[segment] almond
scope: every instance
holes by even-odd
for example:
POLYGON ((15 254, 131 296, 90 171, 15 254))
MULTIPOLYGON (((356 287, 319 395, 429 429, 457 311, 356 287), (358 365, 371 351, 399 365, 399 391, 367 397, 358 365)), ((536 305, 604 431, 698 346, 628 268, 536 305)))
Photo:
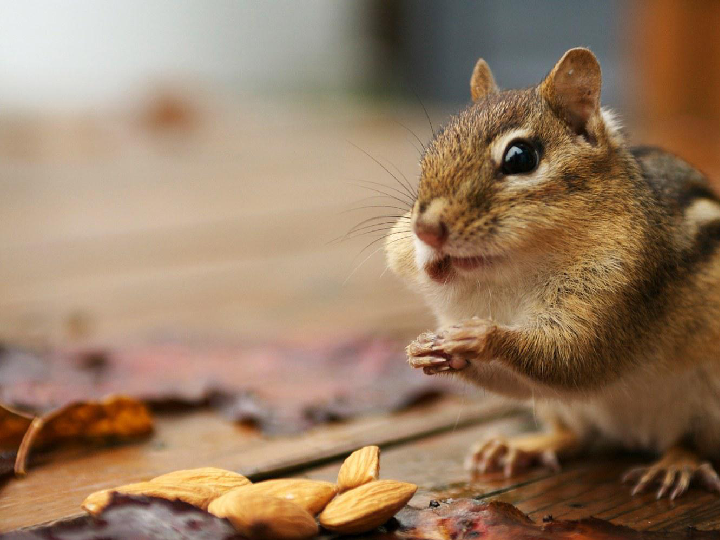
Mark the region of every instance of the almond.
POLYGON ((303 479, 274 479, 241 487, 234 491, 240 491, 244 494, 256 494, 280 498, 292 501, 314 516, 322 510, 337 493, 337 487, 333 483, 303 479))
POLYGON ((215 499, 217 495, 215 489, 200 485, 185 486, 171 485, 148 482, 143 482, 121 486, 111 489, 99 491, 91 494, 83 501, 81 507, 91 514, 96 514, 102 511, 110 501, 111 496, 113 492, 135 495, 141 495, 161 498, 169 500, 180 500, 206 510, 211 500, 215 499))
POLYGON ((366 483, 377 480, 379 473, 379 459, 380 449, 376 446, 366 446, 354 452, 345 460, 340 469, 337 482, 341 492, 358 487, 366 483))
POLYGON ((344 534, 355 534, 369 531, 383 524, 398 512, 410 500, 417 489, 417 485, 390 480, 379 480, 365 484, 341 494, 331 501, 318 517, 320 524, 326 529, 344 534))
POLYGON ((211 502, 207 510, 218 517, 228 519, 241 535, 251 540, 299 540, 311 538, 318 533, 318 527, 312 515, 298 505, 288 500, 250 492, 245 488, 238 488, 227 493, 211 502))
POLYGON ((204 467, 195 469, 174 471, 157 477, 150 480, 151 483, 166 484, 185 487, 190 487, 199 485, 213 489, 217 497, 232 489, 249 484, 251 483, 247 478, 235 472, 213 467, 204 467))

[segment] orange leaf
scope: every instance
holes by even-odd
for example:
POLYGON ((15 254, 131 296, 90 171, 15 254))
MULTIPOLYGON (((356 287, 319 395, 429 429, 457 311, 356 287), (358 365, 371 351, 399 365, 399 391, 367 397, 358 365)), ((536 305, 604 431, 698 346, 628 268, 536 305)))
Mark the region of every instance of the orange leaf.
POLYGON ((153 421, 148 409, 142 402, 125 396, 111 396, 102 401, 88 401, 72 403, 33 419, 25 432, 19 447, 15 464, 15 474, 25 475, 27 459, 32 448, 45 446, 64 441, 80 439, 128 438, 150 434, 153 429, 153 421))

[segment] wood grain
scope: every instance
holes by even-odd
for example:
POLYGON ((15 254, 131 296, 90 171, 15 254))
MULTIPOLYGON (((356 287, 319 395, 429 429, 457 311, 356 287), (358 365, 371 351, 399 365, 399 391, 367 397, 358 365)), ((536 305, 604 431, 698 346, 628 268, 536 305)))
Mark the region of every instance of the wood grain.
POLYGON ((171 471, 204 466, 212 466, 236 471, 254 480, 280 475, 286 475, 299 468, 304 468, 345 455, 360 447, 371 444, 382 446, 397 445, 440 432, 478 424, 508 412, 508 407, 491 401, 481 404, 475 401, 452 399, 427 407, 420 407, 400 414, 366 418, 345 424, 332 425, 316 429, 302 436, 267 439, 250 430, 238 428, 210 411, 180 417, 159 419, 157 433, 144 443, 101 449, 77 449, 47 455, 41 464, 30 469, 27 477, 10 481, 0 492, 0 531, 37 524, 78 514, 80 502, 91 492, 119 485, 143 481, 171 471))
MULTIPOLYGON (((381 236, 392 217, 377 220, 378 225, 345 242, 331 243, 359 222, 371 216, 398 215, 397 208, 348 209, 360 206, 409 206, 409 195, 391 175, 415 185, 418 168, 417 142, 401 123, 427 141, 430 132, 422 110, 359 107, 339 102, 333 105, 261 103, 215 105, 195 129, 169 134, 147 130, 132 117, 99 116, 82 120, 93 129, 73 129, 80 119, 39 120, 15 126, 27 147, 21 154, 0 150, 0 215, 8 226, 0 228, 0 338, 47 344, 68 341, 67 321, 80 312, 87 319, 90 337, 96 340, 123 340, 159 332, 267 336, 324 331, 349 332, 377 331, 415 334, 433 323, 422 302, 386 270, 380 242, 364 247, 381 236), (45 146, 53 133, 60 141, 66 133, 104 141, 69 159, 61 145, 56 151, 45 146)), ((0 136, 13 137, 12 123, 0 125, 0 136)))
MULTIPOLYGON (((472 444, 493 435, 511 435, 519 431, 532 428, 525 417, 517 416, 429 437, 411 444, 385 450, 381 454, 380 477, 413 482, 421 487, 410 504, 419 508, 426 507, 431 500, 466 497, 489 501, 498 500, 514 504, 537 523, 548 516, 558 519, 581 519, 593 516, 640 530, 682 531, 690 526, 702 529, 715 529, 720 523, 720 497, 694 487, 677 501, 656 500, 654 491, 632 497, 630 487, 619 482, 623 471, 644 461, 647 457, 627 455, 592 454, 566 463, 559 474, 540 469, 524 473, 512 479, 506 479, 498 474, 470 478, 462 467, 463 458, 472 444)), ((337 462, 308 472, 303 475, 315 479, 333 481, 339 467, 337 462)))
MULTIPOLYGON (((416 140, 396 120, 410 127, 424 142, 429 136, 423 111, 332 104, 278 105, 249 104, 211 109, 200 125, 180 133, 150 133, 131 118, 57 118, 50 121, 0 124, 0 214, 7 226, 0 228, 0 338, 44 346, 76 339, 103 342, 136 338, 159 332, 262 337, 379 332, 411 337, 434 324, 431 315, 419 298, 386 272, 378 242, 361 252, 382 230, 337 244, 327 244, 367 217, 397 212, 389 207, 341 213, 354 205, 405 207, 396 180, 352 144, 367 150, 395 175, 387 157, 413 182, 417 172, 416 140), (365 180, 385 184, 389 199, 365 199, 379 194, 351 185, 365 180), (79 314, 88 325, 80 337, 69 330, 79 314)), ((12 481, 0 489, 0 531, 27 526, 78 514, 80 501, 91 491, 146 479, 172 470, 211 465, 235 470, 258 479, 276 475, 298 474, 333 481, 343 457, 366 443, 383 445, 380 476, 418 483, 422 488, 411 504, 426 506, 433 497, 472 497, 510 501, 537 521, 545 516, 572 520, 592 515, 640 529, 720 528, 720 499, 695 488, 675 503, 655 500, 653 492, 633 498, 618 479, 621 472, 641 458, 596 456, 569 463, 558 475, 541 469, 508 481, 496 475, 470 479, 461 466, 469 445, 495 432, 512 433, 528 427, 525 416, 487 422, 501 412, 495 404, 449 401, 404 413, 320 428, 303 437, 272 439, 235 427, 209 411, 160 419, 156 435, 141 444, 96 449, 76 448, 43 456, 25 479, 12 481)), ((648 48, 637 58, 651 73, 644 141, 663 143, 715 167, 719 137, 708 119, 665 115, 674 93, 684 90, 667 78, 699 69, 680 65, 686 35, 678 29, 660 49, 648 48)), ((643 30, 650 45, 677 8, 663 1, 656 11, 648 7, 643 30)), ((686 16, 706 19, 698 39, 706 39, 719 11, 703 1, 712 11, 694 10, 686 16)), ((718 86, 715 73, 708 88, 718 86)))

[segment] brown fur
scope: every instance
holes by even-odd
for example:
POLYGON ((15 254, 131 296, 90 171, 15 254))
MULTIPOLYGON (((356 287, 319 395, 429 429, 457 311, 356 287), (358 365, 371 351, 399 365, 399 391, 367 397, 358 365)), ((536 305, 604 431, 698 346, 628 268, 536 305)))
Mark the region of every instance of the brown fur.
MULTIPOLYGON (((538 395, 563 401, 612 394, 670 376, 701 369, 720 388, 720 204, 701 174, 684 162, 659 150, 627 148, 619 131, 600 109, 600 68, 588 50, 576 49, 567 53, 538 87, 498 92, 484 61, 470 80, 474 102, 437 133, 424 154, 417 200, 409 216, 414 221, 427 210, 449 227, 447 245, 418 267, 421 248, 413 238, 386 244, 389 266, 424 296, 442 324, 461 324, 475 314, 488 321, 477 349, 463 353, 470 365, 458 374, 480 385, 514 395, 538 395), (531 181, 503 176, 497 158, 497 141, 515 129, 539 148, 542 173, 531 181), (451 257, 471 257, 480 253, 491 263, 471 275, 452 268, 451 257), (497 320, 492 310, 503 310, 502 301, 477 314, 475 310, 503 295, 520 307, 497 320)), ((701 431, 714 429, 712 425, 700 427, 679 426, 678 433, 717 440, 701 431)), ((407 231, 407 220, 399 220, 394 232, 407 231)), ((720 394, 711 405, 720 413, 720 394)), ((708 450, 720 456, 720 447, 708 450)), ((714 428, 720 433, 720 418, 714 428)))
POLYGON ((477 61, 472 74, 470 83, 472 100, 476 102, 488 94, 497 92, 498 90, 496 83, 487 63, 482 58, 477 61))

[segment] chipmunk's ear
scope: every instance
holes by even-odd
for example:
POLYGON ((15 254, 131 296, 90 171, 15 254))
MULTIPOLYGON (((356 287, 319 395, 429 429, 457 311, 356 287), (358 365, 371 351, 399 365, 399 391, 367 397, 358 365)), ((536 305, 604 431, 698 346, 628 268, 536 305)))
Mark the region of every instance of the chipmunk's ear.
POLYGON ((595 115, 600 113, 601 71, 598 61, 592 52, 585 48, 575 48, 566 52, 550 73, 540 85, 540 91, 542 95, 559 115, 564 118, 577 134, 586 134, 588 121, 595 115))
POLYGON ((477 62, 472 73, 470 83, 471 95, 473 102, 477 102, 484 97, 489 94, 498 92, 498 88, 488 65, 481 57, 477 62))

